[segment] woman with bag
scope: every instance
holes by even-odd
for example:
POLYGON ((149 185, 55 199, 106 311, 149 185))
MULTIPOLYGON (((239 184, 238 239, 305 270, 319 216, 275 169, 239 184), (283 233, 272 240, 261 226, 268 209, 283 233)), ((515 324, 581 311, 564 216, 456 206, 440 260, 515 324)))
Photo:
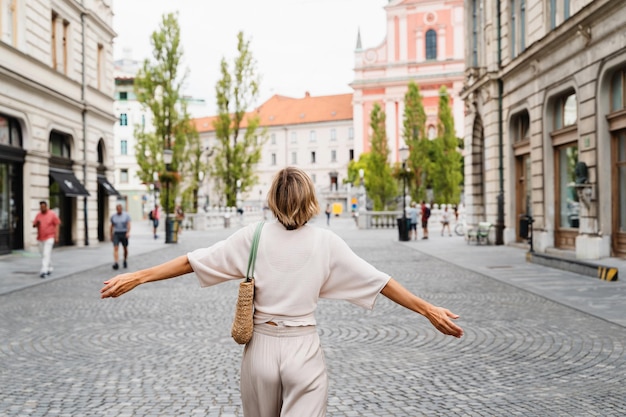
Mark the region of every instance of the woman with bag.
POLYGON ((251 248, 259 246, 254 269, 254 332, 244 351, 241 369, 241 391, 244 415, 248 417, 275 417, 324 416, 326 412, 328 383, 325 364, 315 321, 315 309, 320 298, 345 300, 371 310, 379 292, 400 305, 425 316, 443 334, 461 338, 463 330, 452 322, 459 317, 446 309, 432 305, 411 293, 388 275, 380 271, 355 254, 342 239, 329 230, 307 225, 308 221, 320 212, 312 181, 306 173, 298 168, 289 167, 280 171, 275 177, 268 193, 268 204, 277 221, 250 225, 208 248, 199 249, 156 267, 118 276, 106 282, 101 291, 101 298, 118 297, 143 283, 166 279, 195 272, 202 287, 243 278, 251 259, 251 248))

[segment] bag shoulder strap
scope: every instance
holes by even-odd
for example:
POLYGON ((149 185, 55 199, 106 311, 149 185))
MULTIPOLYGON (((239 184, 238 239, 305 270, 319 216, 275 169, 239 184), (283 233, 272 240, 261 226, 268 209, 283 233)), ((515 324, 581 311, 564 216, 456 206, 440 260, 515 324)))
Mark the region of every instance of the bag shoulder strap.
POLYGON ((246 276, 246 282, 250 282, 254 275, 254 267, 258 248, 258 244, 260 239, 260 235, 265 222, 266 221, 261 221, 257 226, 254 234, 249 258, 246 276))

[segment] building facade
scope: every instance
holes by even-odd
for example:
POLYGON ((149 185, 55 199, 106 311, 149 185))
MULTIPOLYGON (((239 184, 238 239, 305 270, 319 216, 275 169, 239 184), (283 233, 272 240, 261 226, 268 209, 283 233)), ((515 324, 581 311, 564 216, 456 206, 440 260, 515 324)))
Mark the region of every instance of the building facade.
MULTIPOLYGON (((124 57, 114 62, 115 85, 114 95, 115 99, 114 111, 117 118, 114 127, 114 147, 115 163, 114 184, 120 194, 120 201, 134 220, 147 219, 148 214, 158 200, 160 191, 157 177, 151 184, 146 184, 141 181, 137 173, 139 169, 136 159, 135 149, 137 142, 134 134, 137 127, 145 128, 148 132, 154 130, 152 113, 140 103, 137 100, 134 90, 135 77, 143 63, 132 58, 130 49, 124 49, 124 57)), ((189 115, 198 114, 206 109, 205 100, 186 96, 184 98, 189 115)))
POLYGON ((387 15, 387 35, 381 44, 375 47, 363 49, 359 32, 355 54, 355 78, 351 85, 354 90, 354 108, 355 150, 357 157, 363 152, 369 151, 370 133, 370 113, 375 102, 379 102, 386 114, 386 129, 393 162, 398 162, 398 150, 404 145, 403 132, 404 97, 411 81, 419 85, 427 118, 427 133, 431 139, 437 135, 439 88, 445 85, 449 93, 457 137, 464 137, 464 105, 459 95, 463 87, 465 59, 465 37, 463 0, 392 0, 385 8, 387 15))
POLYGON ((521 241, 519 218, 525 215, 533 216, 533 248, 538 251, 562 250, 572 252, 580 259, 596 259, 609 256, 626 257, 626 41, 623 24, 626 20, 626 2, 610 0, 471 0, 466 2, 466 85, 462 95, 466 103, 465 132, 465 192, 470 224, 484 220, 499 224, 501 243, 521 241))
MULTIPOLYGON (((298 166, 310 175, 316 187, 320 203, 339 203, 345 211, 350 190, 343 182, 347 174, 347 166, 350 160, 354 158, 354 135, 352 111, 352 94, 312 97, 307 92, 303 98, 294 98, 275 95, 261 105, 252 113, 260 118, 259 132, 264 129, 266 133, 261 160, 257 166, 258 184, 241 196, 244 206, 264 206, 267 192, 275 173, 287 166, 298 166)), ((193 119, 205 149, 204 156, 209 164, 216 139, 213 123, 216 116, 193 119)), ((199 206, 211 207, 225 204, 215 192, 215 187, 210 178, 205 178, 199 192, 199 206)))
POLYGON ((112 29, 113 14, 110 0, 72 1, 50 1, 0 0, 0 254, 36 246, 36 231, 31 226, 41 200, 46 200, 62 220, 59 245, 85 245, 104 239, 108 230, 109 196, 116 192, 110 183, 113 164, 113 94, 112 41, 115 35, 112 29))

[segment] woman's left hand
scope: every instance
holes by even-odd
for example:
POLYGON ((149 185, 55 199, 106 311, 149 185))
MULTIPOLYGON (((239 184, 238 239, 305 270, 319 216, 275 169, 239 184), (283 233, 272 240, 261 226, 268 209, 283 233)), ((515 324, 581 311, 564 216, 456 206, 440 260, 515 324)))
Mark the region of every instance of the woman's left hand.
POLYGON ((135 273, 128 273, 124 274, 121 274, 111 279, 104 282, 104 287, 100 290, 101 298, 118 297, 131 290, 140 284, 140 282, 135 273))

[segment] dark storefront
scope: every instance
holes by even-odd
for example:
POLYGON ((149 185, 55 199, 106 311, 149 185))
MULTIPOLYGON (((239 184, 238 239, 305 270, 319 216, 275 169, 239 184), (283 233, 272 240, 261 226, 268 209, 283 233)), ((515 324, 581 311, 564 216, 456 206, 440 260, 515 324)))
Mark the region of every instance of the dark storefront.
POLYGON ((22 148, 22 139, 20 126, 16 119, 0 115, 0 254, 9 253, 13 250, 24 248, 23 233, 24 229, 22 188, 23 168, 25 152, 22 148))

